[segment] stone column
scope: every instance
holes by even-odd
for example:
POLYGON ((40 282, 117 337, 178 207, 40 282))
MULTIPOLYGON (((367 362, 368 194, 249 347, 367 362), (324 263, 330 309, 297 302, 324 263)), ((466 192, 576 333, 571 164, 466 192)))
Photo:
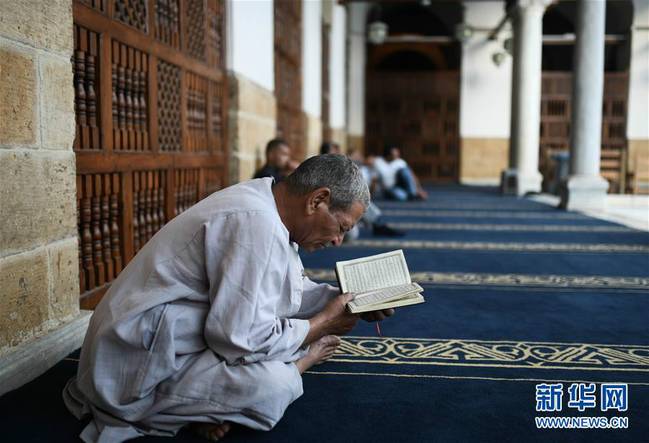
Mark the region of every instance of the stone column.
POLYGON ((306 158, 317 155, 322 141, 322 123, 321 114, 322 92, 321 84, 322 62, 322 3, 309 0, 302 0, 302 105, 305 139, 305 147, 306 158))
POLYGON ((347 78, 346 74, 347 54, 346 44, 347 40, 347 15, 346 8, 338 3, 332 2, 331 18, 330 51, 330 56, 329 60, 330 64, 330 109, 329 122, 331 129, 331 140, 339 144, 344 153, 347 149, 347 91, 347 78))
POLYGON ((366 24, 369 5, 365 2, 350 2, 348 6, 349 18, 347 22, 348 30, 348 54, 347 91, 347 109, 348 149, 364 150, 364 122, 365 89, 366 43, 366 24))
POLYGON ((605 1, 578 0, 577 8, 572 107, 570 176, 562 186, 561 195, 561 207, 568 209, 598 208, 604 206, 608 182, 600 176, 600 161, 602 114, 604 75, 605 17, 605 1))
POLYGON ((510 144, 510 168, 502 173, 501 186, 504 193, 521 196, 529 192, 538 192, 541 188, 542 176, 538 170, 541 84, 542 24, 543 13, 551 0, 519 0, 513 12, 514 48, 512 74, 512 104, 510 144))

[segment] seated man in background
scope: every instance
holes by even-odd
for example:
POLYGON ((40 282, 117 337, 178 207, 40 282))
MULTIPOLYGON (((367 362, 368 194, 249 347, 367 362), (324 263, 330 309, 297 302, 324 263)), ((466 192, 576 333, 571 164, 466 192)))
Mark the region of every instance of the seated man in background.
POLYGON ((420 185, 419 181, 414 173, 405 161, 401 158, 400 149, 393 145, 388 145, 384 151, 383 157, 375 157, 373 165, 379 184, 383 191, 384 197, 389 199, 401 201, 416 200, 426 200, 427 194, 420 185))
POLYGON ((326 141, 321 144, 320 150, 320 154, 341 154, 340 146, 337 142, 326 141))
POLYGON ((284 179, 286 170, 289 165, 290 157, 290 148, 286 141, 280 138, 276 138, 271 140, 267 143, 265 152, 266 162, 263 167, 256 172, 253 178, 273 177, 276 183, 284 179))
MULTIPOLYGON (((327 284, 317 284, 304 277, 298 247, 311 251, 330 245, 340 245, 346 232, 355 225, 370 201, 369 192, 357 166, 343 155, 327 155, 308 158, 286 179, 276 184, 269 178, 243 182, 214 193, 167 223, 138 253, 113 282, 91 317, 81 352, 77 375, 68 382, 64 391, 65 404, 76 417, 92 416, 81 437, 84 442, 121 442, 144 435, 172 436, 188 424, 199 434, 213 440, 222 438, 233 423, 260 430, 271 430, 280 419, 288 406, 303 393, 301 373, 332 356, 340 341, 338 337, 351 331, 360 316, 346 312, 346 304, 352 297, 327 284)), ((387 310, 360 315, 367 320, 381 320, 395 311, 387 310)))
MULTIPOLYGON (((372 229, 372 235, 377 236, 400 237, 405 235, 404 232, 393 228, 379 221, 382 215, 380 208, 371 201, 361 219, 362 224, 372 229)), ((373 188, 376 180, 376 175, 373 168, 374 157, 371 155, 365 158, 358 150, 351 150, 348 155, 351 160, 358 166, 363 177, 370 190, 373 188)), ((358 226, 355 226, 353 230, 348 233, 345 240, 353 240, 359 237, 360 233, 358 226)))

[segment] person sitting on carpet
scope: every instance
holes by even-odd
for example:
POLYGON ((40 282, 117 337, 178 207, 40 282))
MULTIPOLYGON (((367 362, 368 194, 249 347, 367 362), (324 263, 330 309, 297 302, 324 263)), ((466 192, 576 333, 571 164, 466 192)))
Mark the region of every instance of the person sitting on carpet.
POLYGON ((276 183, 284 179, 286 170, 289 166, 290 160, 290 148, 286 141, 280 138, 276 138, 271 140, 267 143, 265 151, 266 159, 265 165, 255 173, 253 178, 273 177, 276 183))
MULTIPOLYGON (((382 214, 380 208, 371 201, 361 219, 362 224, 366 227, 371 228, 373 236, 400 237, 405 236, 404 232, 393 228, 384 223, 380 223, 379 220, 382 214)), ((362 155, 358 151, 354 150, 347 155, 359 168, 364 179, 370 188, 374 180, 372 170, 366 165, 362 155)), ((320 149, 321 154, 338 154, 340 151, 340 146, 334 142, 323 142, 320 149)), ((345 237, 345 242, 350 242, 356 239, 360 236, 360 230, 357 224, 345 237)))
MULTIPOLYGON (((340 245, 346 232, 354 226, 369 203, 369 192, 357 166, 343 155, 325 155, 309 158, 281 183, 265 178, 244 182, 214 193, 170 221, 138 253, 113 282, 92 315, 81 352, 77 375, 68 382, 63 393, 66 406, 78 419, 89 415, 92 419, 80 435, 84 442, 119 442, 145 435, 173 436, 186 424, 203 436, 213 440, 223 437, 233 423, 259 430, 270 430, 282 417, 287 407, 303 393, 301 373, 332 356, 343 336, 354 327, 359 317, 346 311, 345 305, 352 297, 327 284, 317 284, 305 277, 297 247, 312 251, 331 244, 340 245)), ((381 320, 395 312, 389 309, 360 316, 367 321, 381 320)))
POLYGON ((384 197, 388 199, 400 201, 415 200, 426 200, 427 194, 420 185, 419 181, 414 173, 405 161, 401 158, 400 149, 393 145, 387 145, 383 157, 377 157, 374 159, 373 166, 378 178, 379 184, 382 188, 384 197))

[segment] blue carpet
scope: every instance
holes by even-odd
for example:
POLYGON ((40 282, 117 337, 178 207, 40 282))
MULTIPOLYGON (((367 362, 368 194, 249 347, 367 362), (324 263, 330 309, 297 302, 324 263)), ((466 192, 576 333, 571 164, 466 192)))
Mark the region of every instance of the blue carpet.
MULTIPOLYGON (((272 432, 264 433, 237 428, 225 440, 233 442, 409 442, 598 441, 649 442, 649 234, 573 213, 563 212, 530 200, 502 197, 490 188, 444 187, 432 189, 428 201, 408 203, 380 202, 388 223, 424 223, 426 227, 407 230, 405 254, 411 270, 424 287, 427 304, 403 308, 382 324, 383 337, 378 337, 372 325, 360 323, 333 359, 304 375, 304 396, 290 406, 284 418, 272 432), (567 430, 536 430, 534 416, 628 417, 629 429, 567 430), (583 412, 567 407, 568 387, 573 381, 598 383, 597 407, 583 412), (603 382, 628 383, 628 411, 600 411, 599 384, 603 382), (535 390, 538 383, 564 383, 562 412, 535 412, 535 390)), ((60 399, 61 388, 77 367, 74 354, 35 381, 0 398, 4 442, 73 441, 83 426, 67 413, 60 399)), ((390 239, 372 237, 364 231, 359 242, 302 256, 304 264, 314 279, 331 281, 334 262, 396 249, 390 239)), ((182 432, 175 441, 202 441, 182 432)), ((171 441, 163 438, 144 438, 140 441, 171 441)))

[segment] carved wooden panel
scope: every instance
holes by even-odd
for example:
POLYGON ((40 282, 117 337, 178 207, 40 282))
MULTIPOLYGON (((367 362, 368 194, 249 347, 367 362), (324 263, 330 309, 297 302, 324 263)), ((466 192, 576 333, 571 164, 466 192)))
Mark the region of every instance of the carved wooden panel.
POLYGON ((142 248, 147 241, 165 224, 166 220, 165 210, 166 182, 166 171, 155 170, 153 171, 134 171, 132 179, 133 211, 133 247, 135 252, 142 248))
POLYGON ((77 207, 79 238, 79 255, 80 285, 82 293, 113 280, 122 269, 123 263, 120 226, 121 211, 120 178, 118 173, 108 174, 81 174, 77 176, 77 207))
POLYGON ((381 73, 370 71, 368 77, 367 94, 366 133, 365 139, 366 151, 381 156, 386 142, 400 147, 404 158, 410 165, 415 173, 423 180, 438 182, 457 181, 459 170, 459 73, 451 71, 381 73))
POLYGON ((204 197, 209 195, 217 191, 223 187, 223 173, 222 168, 209 168, 205 169, 204 168, 205 186, 204 197))
POLYGON ((293 158, 301 160, 305 158, 305 142, 302 111, 301 110, 301 13, 301 1, 297 0, 274 1, 274 24, 275 28, 274 47, 275 75, 275 88, 277 100, 277 129, 278 135, 286 139, 292 149, 293 158))
POLYGON ((609 181, 609 193, 624 193, 626 188, 627 158, 626 120, 628 89, 628 72, 610 72, 605 74, 602 122, 602 138, 600 171, 602 176, 609 181))
POLYGON ((185 83, 187 87, 187 98, 186 102, 187 106, 186 112, 187 118, 187 138, 185 146, 188 151, 204 151, 208 149, 208 80, 192 73, 186 73, 185 83))
POLYGON ((162 151, 177 151, 181 150, 181 73, 180 68, 172 64, 159 60, 157 69, 158 111, 158 120, 159 146, 162 151))
POLYGON ((99 35, 79 25, 74 25, 74 40, 75 50, 72 60, 74 76, 75 102, 76 128, 76 134, 74 146, 75 150, 97 150, 101 149, 99 122, 99 65, 100 42, 99 35))
POLYGON ((211 113, 210 130, 210 146, 213 152, 221 153, 224 147, 222 142, 225 131, 225 110, 223 106, 223 98, 224 96, 222 83, 212 81, 210 84, 211 113))
POLYGON ((81 304, 82 308, 94 308, 119 272, 164 224, 208 194, 226 186, 227 128, 225 121, 227 90, 223 51, 225 46, 225 2, 214 0, 188 1, 180 0, 73 0, 75 51, 71 63, 74 75, 77 133, 74 145, 77 165, 79 245, 81 304))
POLYGON ((106 12, 107 4, 108 0, 79 0, 80 2, 89 7, 97 10, 102 12, 106 12))
POLYGON ((174 215, 177 215, 185 211, 199 200, 199 185, 200 169, 180 169, 175 171, 175 198, 174 215))
POLYGON ((188 54, 200 60, 206 60, 206 6, 204 0, 187 0, 185 12, 185 32, 186 50, 188 54))
MULTIPOLYGON (((542 73, 542 84, 539 167, 544 179, 544 189, 548 189, 549 184, 553 182, 556 162, 551 157, 558 152, 569 151, 572 113, 572 72, 551 71, 542 73)), ((606 72, 605 76, 602 121, 602 136, 600 174, 609 181, 609 192, 624 192, 626 176, 626 117, 628 78, 628 73, 606 72)))
POLYGON ((572 76, 561 72, 544 72, 542 78, 541 117, 540 132, 540 146, 539 169, 543 176, 543 187, 547 191, 554 181, 554 170, 555 162, 552 158, 557 152, 569 150, 569 141, 571 113, 572 76))
POLYGON ((147 23, 148 19, 147 10, 147 0, 114 0, 113 8, 113 18, 123 23, 133 27, 143 32, 147 33, 147 23))
POLYGON ((113 39, 112 44, 112 109, 113 131, 113 150, 129 150, 142 151, 149 150, 148 107, 148 56, 144 53, 117 41, 113 39))
POLYGON ((166 44, 175 48, 180 48, 180 12, 179 0, 155 0, 154 6, 155 8, 155 35, 156 39, 166 44))
POLYGON ((208 64, 212 66, 220 66, 225 55, 222 36, 224 31, 225 23, 223 11, 224 11, 224 0, 208 0, 207 19, 207 37, 208 59, 208 64))

